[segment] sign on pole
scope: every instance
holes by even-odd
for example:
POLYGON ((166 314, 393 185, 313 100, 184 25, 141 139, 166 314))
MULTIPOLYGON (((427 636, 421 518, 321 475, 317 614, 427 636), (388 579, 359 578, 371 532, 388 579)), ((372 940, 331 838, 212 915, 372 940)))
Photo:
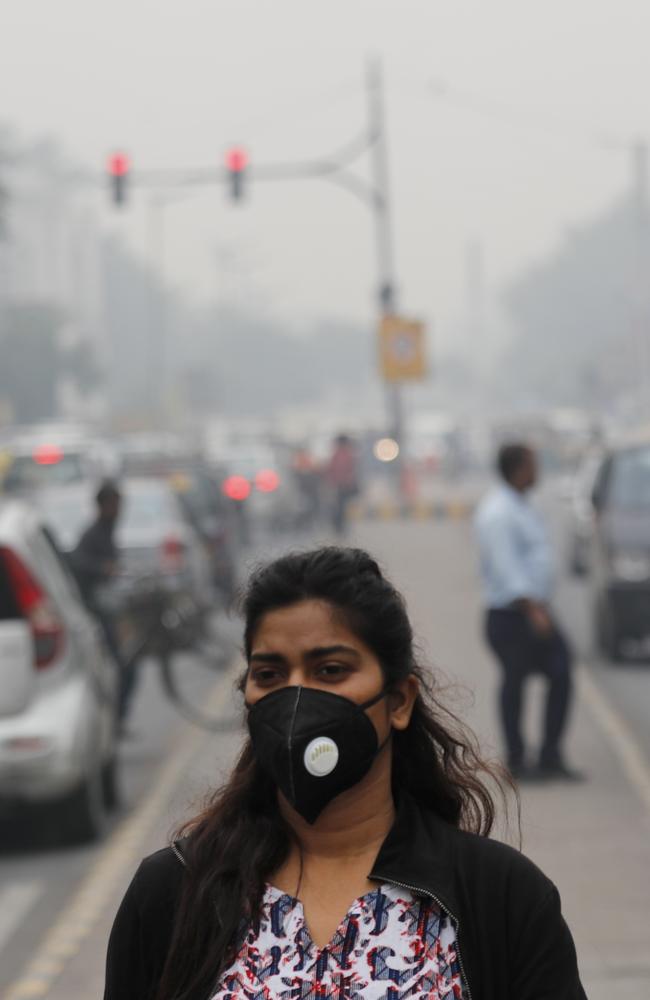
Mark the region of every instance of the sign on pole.
POLYGON ((426 351, 426 330, 422 322, 395 315, 385 315, 381 320, 379 326, 379 352, 381 373, 385 381, 390 382, 414 381, 423 380, 427 374, 426 351))

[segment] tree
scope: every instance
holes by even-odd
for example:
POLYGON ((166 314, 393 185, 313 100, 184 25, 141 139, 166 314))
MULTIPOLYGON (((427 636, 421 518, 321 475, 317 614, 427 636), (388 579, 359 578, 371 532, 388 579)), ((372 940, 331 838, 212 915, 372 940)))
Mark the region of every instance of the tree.
POLYGON ((650 309, 640 276, 650 272, 650 247, 647 218, 633 198, 616 205, 599 219, 570 233, 564 244, 515 281, 507 291, 505 300, 514 324, 514 335, 500 366, 511 391, 538 403, 561 405, 575 403, 595 408, 639 386, 639 346, 649 327, 650 309))
POLYGON ((64 318, 60 311, 51 305, 29 303, 7 306, 0 314, 0 396, 9 402, 13 418, 17 423, 33 422, 53 417, 57 410, 57 387, 62 376, 69 376, 84 390, 98 384, 99 375, 90 346, 86 344, 64 349, 59 345, 59 337, 64 318))
POLYGON ((260 415, 278 412, 289 404, 301 404, 327 400, 335 389, 344 389, 358 398, 369 388, 377 374, 372 330, 335 321, 321 324, 299 336, 285 331, 276 320, 251 310, 223 307, 206 311, 195 337, 191 356, 189 350, 183 364, 185 387, 191 404, 198 400, 204 409, 239 415, 260 415))

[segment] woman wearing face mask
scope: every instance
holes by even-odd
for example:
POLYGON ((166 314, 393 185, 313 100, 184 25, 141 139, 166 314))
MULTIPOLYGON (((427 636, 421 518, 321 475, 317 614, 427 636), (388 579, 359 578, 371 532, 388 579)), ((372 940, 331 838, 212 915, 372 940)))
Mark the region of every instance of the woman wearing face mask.
POLYGON ((243 685, 250 734, 231 775, 202 814, 185 826, 178 841, 143 861, 120 907, 109 942, 105 1000, 401 1000, 405 997, 438 1000, 586 1000, 578 975, 574 946, 553 883, 517 851, 487 838, 495 817, 488 783, 495 777, 457 721, 438 704, 414 657, 412 632, 403 601, 371 557, 357 549, 327 548, 281 558, 253 576, 245 601, 245 648, 248 666, 243 685))

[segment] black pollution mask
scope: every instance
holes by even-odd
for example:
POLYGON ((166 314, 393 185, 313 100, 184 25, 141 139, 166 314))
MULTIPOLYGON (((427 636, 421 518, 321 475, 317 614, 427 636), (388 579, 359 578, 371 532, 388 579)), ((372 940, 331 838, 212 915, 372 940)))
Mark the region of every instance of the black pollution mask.
POLYGON ((249 709, 248 724, 253 748, 259 764, 273 780, 293 807, 311 825, 332 799, 361 781, 368 772, 380 749, 375 728, 365 711, 387 695, 383 690, 375 697, 360 705, 340 695, 317 689, 289 686, 268 694, 249 709))

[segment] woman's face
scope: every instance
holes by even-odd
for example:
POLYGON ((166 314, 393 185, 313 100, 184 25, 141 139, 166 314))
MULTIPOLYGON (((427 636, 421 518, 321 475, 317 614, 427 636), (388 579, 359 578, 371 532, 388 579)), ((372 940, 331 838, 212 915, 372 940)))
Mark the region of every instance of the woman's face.
MULTIPOLYGON (((371 649, 353 632, 349 629, 326 601, 310 599, 267 613, 260 621, 252 639, 251 652, 244 693, 246 702, 252 705, 271 692, 287 686, 299 686, 331 691, 360 705, 378 695, 384 687, 384 677, 379 661, 371 649)), ((388 737, 391 728, 407 728, 417 687, 414 678, 408 678, 393 687, 389 696, 367 710, 367 714, 375 726, 380 743, 388 737)))

